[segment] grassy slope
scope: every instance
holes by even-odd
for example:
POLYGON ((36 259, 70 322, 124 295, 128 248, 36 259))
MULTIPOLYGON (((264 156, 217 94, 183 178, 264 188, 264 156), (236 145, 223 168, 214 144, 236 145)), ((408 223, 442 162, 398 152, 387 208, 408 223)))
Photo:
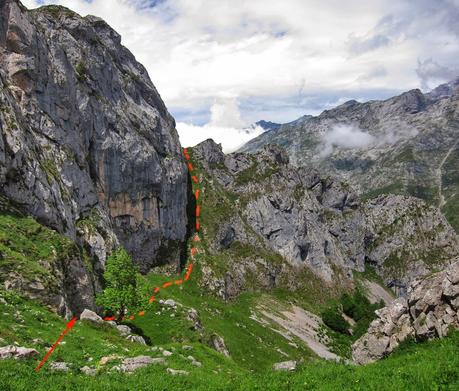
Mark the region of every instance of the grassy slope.
MULTIPOLYGON (((414 390, 454 390, 459 388, 459 332, 454 332, 446 339, 420 344, 406 344, 389 358, 363 367, 320 361, 304 363, 295 373, 279 373, 261 369, 254 373, 213 351, 201 343, 192 343, 193 351, 181 351, 181 343, 166 343, 165 348, 176 349, 174 355, 167 359, 169 367, 188 370, 190 374, 184 377, 168 375, 162 366, 152 366, 139 370, 133 376, 104 371, 95 377, 88 377, 75 371, 71 373, 51 373, 46 366, 38 374, 33 370, 40 359, 26 361, 0 360, 0 389, 6 391, 34 389, 38 391, 77 390, 165 390, 182 389, 205 390, 414 390), (179 353, 191 354, 204 364, 201 368, 192 367, 179 353)), ((79 322, 65 338, 65 344, 58 347, 51 359, 75 362, 75 367, 94 364, 100 357, 113 353, 128 356, 142 354, 158 356, 147 347, 126 341, 112 330, 79 322), (88 362, 89 357, 93 357, 94 361, 88 362)), ((32 338, 41 338, 47 341, 53 341, 64 327, 65 322, 35 303, 1 292, 1 296, 7 300, 8 304, 0 304, 0 335, 8 344, 16 340, 20 345, 31 346, 32 338)), ((45 346, 39 348, 41 356, 45 353, 45 346)))
POLYGON ((77 257, 79 250, 71 240, 37 223, 33 218, 23 215, 4 198, 0 196, 0 282, 5 281, 10 273, 20 275, 25 282, 40 280, 49 291, 54 292, 59 290, 58 284, 52 272, 58 267, 57 262, 61 262, 76 252, 77 257))

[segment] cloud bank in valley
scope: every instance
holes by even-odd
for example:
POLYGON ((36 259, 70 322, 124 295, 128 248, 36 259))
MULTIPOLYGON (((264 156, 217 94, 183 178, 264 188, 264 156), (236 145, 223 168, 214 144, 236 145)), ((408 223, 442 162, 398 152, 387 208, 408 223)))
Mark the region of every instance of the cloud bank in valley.
POLYGON ((325 157, 331 155, 335 148, 352 149, 356 149, 365 147, 375 142, 375 137, 361 130, 357 127, 353 125, 343 124, 337 124, 322 135, 322 143, 320 156, 325 157))
POLYGON ((362 149, 370 146, 375 147, 381 147, 387 145, 394 144, 402 140, 416 136, 419 130, 407 126, 402 127, 398 123, 396 128, 380 129, 377 135, 373 135, 353 124, 335 124, 321 136, 321 142, 319 145, 319 157, 325 157, 329 156, 337 150, 358 149, 362 149))

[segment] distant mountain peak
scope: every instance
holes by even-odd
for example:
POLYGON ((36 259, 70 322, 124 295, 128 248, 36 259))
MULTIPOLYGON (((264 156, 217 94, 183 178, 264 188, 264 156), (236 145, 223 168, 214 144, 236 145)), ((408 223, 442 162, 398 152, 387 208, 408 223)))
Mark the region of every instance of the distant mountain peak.
POLYGON ((459 230, 459 220, 454 206, 459 204, 459 182, 456 173, 459 162, 458 124, 459 112, 459 77, 426 93, 418 89, 413 89, 384 100, 374 100, 362 103, 351 100, 331 109, 325 110, 318 116, 303 116, 294 121, 281 125, 273 131, 265 132, 244 145, 239 151, 252 152, 260 151, 266 144, 278 144, 287 150, 291 162, 298 166, 315 167, 328 174, 345 180, 367 197, 389 193, 414 195, 442 208, 452 224, 459 230))
POLYGON ((260 120, 255 123, 255 125, 260 127, 264 129, 265 131, 269 131, 278 129, 281 125, 282 124, 272 122, 270 121, 260 120))

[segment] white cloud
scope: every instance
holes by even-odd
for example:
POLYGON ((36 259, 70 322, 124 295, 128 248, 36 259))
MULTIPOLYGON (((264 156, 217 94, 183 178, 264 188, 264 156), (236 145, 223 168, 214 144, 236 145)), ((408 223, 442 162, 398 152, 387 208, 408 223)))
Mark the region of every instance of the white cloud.
MULTIPOLYGON (((73 9, 83 15, 94 14, 103 18, 122 35, 123 42, 145 66, 169 109, 177 115, 177 121, 189 123, 195 112, 208 112, 217 99, 236 98, 241 105, 241 121, 264 119, 287 122, 295 115, 315 112, 334 104, 343 94, 350 98, 375 98, 386 97, 395 92, 423 86, 423 74, 416 74, 417 63, 431 57, 440 67, 454 70, 459 68, 459 45, 457 19, 459 7, 456 0, 422 0, 418 2, 391 0, 327 0, 250 0, 159 0, 154 8, 146 8, 151 0, 45 0, 45 3, 57 3, 73 9), (262 102, 255 106, 246 107, 241 104, 248 100, 262 102), (289 102, 288 106, 271 104, 273 100, 284 100, 289 102), (264 114, 265 118, 254 118, 254 113, 264 114)), ((28 7, 38 6, 38 0, 23 0, 28 7)), ((446 81, 443 74, 437 81, 446 81)))
POLYGON ((235 151, 246 142, 262 133, 264 131, 260 126, 252 127, 248 126, 242 121, 239 110, 237 100, 233 98, 218 99, 211 107, 211 117, 210 122, 202 126, 198 126, 182 122, 177 122, 177 129, 180 139, 182 145, 186 147, 195 145, 211 137, 216 142, 222 144, 223 151, 227 153, 235 151))
POLYGON ((246 129, 234 128, 216 127, 209 124, 202 126, 197 126, 181 122, 177 122, 177 129, 179 133, 181 143, 183 147, 193 146, 207 139, 211 138, 217 143, 222 144, 223 152, 227 153, 234 152, 251 139, 265 131, 260 127, 255 127, 249 131, 246 129))
POLYGON ((375 147, 381 147, 414 137, 418 134, 418 130, 408 126, 402 126, 398 123, 392 128, 390 127, 379 129, 377 134, 373 135, 353 124, 335 124, 321 136, 321 142, 319 146, 319 156, 326 157, 338 150, 343 149, 358 149, 370 146, 375 147))
POLYGON ((375 142, 375 137, 363 131, 356 126, 345 124, 337 124, 322 135, 322 146, 320 154, 323 157, 332 154, 335 148, 352 149, 356 149, 365 147, 375 142))
POLYGON ((233 98, 226 99, 220 99, 215 102, 211 108, 211 120, 210 125, 215 127, 232 128, 240 128, 245 125, 242 120, 239 109, 237 100, 233 98))

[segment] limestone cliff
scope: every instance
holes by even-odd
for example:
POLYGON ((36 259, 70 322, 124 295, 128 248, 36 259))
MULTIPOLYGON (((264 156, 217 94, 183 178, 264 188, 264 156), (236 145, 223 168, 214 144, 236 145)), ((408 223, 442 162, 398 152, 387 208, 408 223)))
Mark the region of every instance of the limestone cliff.
MULTIPOLYGON (((29 11, 16 0, 2 0, 0 5, 0 184, 2 193, 43 224, 65 234, 90 252, 96 277, 103 269, 107 251, 120 244, 126 247, 143 272, 155 265, 168 262, 178 263, 186 232, 187 173, 174 122, 144 68, 121 43, 121 37, 101 19, 93 16, 82 17, 64 7, 48 6, 29 11)), ((90 274, 87 285, 97 284, 97 278, 90 274)), ((79 272, 88 273, 81 263, 79 272)))
POLYGON ((405 296, 407 285, 416 278, 444 267, 459 253, 459 241, 457 235, 437 208, 427 206, 423 201, 413 197, 389 195, 363 202, 347 184, 309 169, 291 166, 286 151, 275 145, 267 145, 260 151, 252 154, 244 153, 223 154, 220 147, 210 139, 192 149, 192 155, 202 173, 203 189, 203 224, 211 252, 217 260, 228 252, 231 256, 204 268, 207 285, 213 281, 213 288, 225 297, 232 297, 247 287, 247 282, 256 279, 258 286, 270 288, 278 286, 293 288, 310 283, 311 276, 301 276, 305 270, 312 271, 322 281, 334 288, 352 283, 352 271, 364 271, 366 267, 373 266, 385 283, 401 296, 405 296), (226 272, 220 279, 210 278, 211 271, 222 270, 226 272))

